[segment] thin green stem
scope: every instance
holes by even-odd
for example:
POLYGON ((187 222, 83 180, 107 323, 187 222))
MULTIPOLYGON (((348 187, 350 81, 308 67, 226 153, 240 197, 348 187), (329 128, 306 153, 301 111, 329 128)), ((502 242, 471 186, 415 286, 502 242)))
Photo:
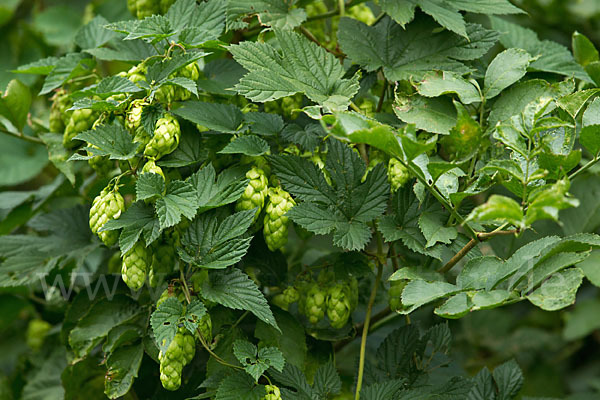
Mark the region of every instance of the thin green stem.
POLYGON ((568 176, 569 180, 571 180, 587 170, 599 161, 600 161, 600 157, 596 156, 591 160, 579 169, 574 172, 568 176))
POLYGON ((361 340, 359 360, 359 365, 355 395, 355 400, 359 400, 363 380, 366 348, 366 344, 372 311, 376 296, 378 287, 381 281, 383 268, 381 261, 381 257, 383 257, 382 244, 382 240, 380 235, 377 231, 376 237, 377 237, 378 254, 379 256, 377 264, 377 273, 373 288, 369 299, 363 327, 361 340))
POLYGON ((0 127, 0 132, 4 133, 8 135, 28 142, 33 143, 40 144, 44 144, 44 142, 40 139, 39 138, 23 134, 22 132, 16 133, 10 131, 3 127, 0 127))
POLYGON ((386 93, 387 87, 388 86, 387 79, 384 78, 383 85, 382 93, 381 93, 376 109, 376 113, 380 113, 382 109, 386 93))

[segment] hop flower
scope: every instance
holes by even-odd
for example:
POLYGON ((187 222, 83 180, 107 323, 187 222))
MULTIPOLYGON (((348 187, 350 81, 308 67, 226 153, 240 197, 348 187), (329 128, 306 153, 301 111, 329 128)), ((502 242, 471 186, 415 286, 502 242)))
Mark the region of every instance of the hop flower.
POLYGON ((300 299, 299 308, 302 313, 306 316, 311 324, 316 324, 324 318, 327 305, 326 302, 327 293, 323 292, 319 285, 313 282, 306 287, 306 291, 300 299))
POLYGON ((271 251, 275 251, 285 246, 288 239, 288 231, 289 219, 285 214, 296 204, 289 193, 280 188, 272 188, 268 190, 269 201, 266 208, 266 214, 264 220, 263 234, 268 247, 271 251))
POLYGON ((165 176, 162 170, 159 166, 157 166, 154 160, 151 159, 146 162, 142 169, 142 173, 153 173, 159 175, 164 179, 162 180, 166 180, 165 176))
POLYGON ((63 136, 63 146, 66 148, 70 148, 75 147, 76 143, 72 141, 76 135, 84 131, 91 129, 98 115, 97 112, 90 109, 79 109, 73 111, 66 126, 63 136))
POLYGON ((332 327, 336 329, 340 329, 345 325, 349 318, 352 310, 352 304, 350 292, 350 288, 347 284, 341 283, 337 283, 329 288, 327 295, 327 314, 332 327))
POLYGON ((123 257, 121 273, 124 281, 132 290, 139 290, 144 284, 151 260, 151 257, 143 241, 138 241, 123 257))
POLYGON ((152 137, 144 149, 144 155, 149 158, 156 160, 160 159, 161 157, 174 151, 178 147, 180 136, 180 127, 178 121, 170 114, 165 114, 165 116, 157 121, 156 128, 152 137))
POLYGON ((392 192, 395 192, 407 183, 410 179, 410 174, 407 168, 397 159, 391 158, 388 164, 388 179, 390 183, 392 192))
POLYGON ((49 123, 49 131, 55 133, 61 133, 65 131, 65 126, 68 122, 73 111, 66 111, 72 106, 72 102, 67 92, 63 89, 59 89, 52 98, 53 102, 50 110, 49 123))
POLYGON ((255 166, 246 173, 246 176, 250 181, 244 192, 236 204, 236 211, 248 210, 257 208, 255 219, 257 218, 264 204, 265 199, 268 190, 267 186, 268 184, 268 180, 263 170, 255 166))
POLYGON ((212 321, 209 313, 208 312, 200 319, 199 323, 198 328, 199 331, 206 343, 211 343, 213 338, 212 333, 212 321))
POLYGON ((105 223, 112 219, 118 219, 125 208, 124 199, 117 190, 108 190, 106 187, 93 201, 89 216, 90 220, 89 222, 92 232, 98 235, 102 242, 109 246, 115 244, 118 238, 118 234, 117 231, 108 231, 98 232, 105 223))
POLYGON ((173 391, 178 389, 181 384, 181 378, 183 367, 191 361, 195 354, 195 343, 193 335, 184 328, 179 328, 173 339, 165 351, 159 353, 160 369, 160 379, 162 384, 165 389, 173 391))
POLYGON ((263 398, 263 400, 282 400, 280 390, 276 385, 265 385, 266 394, 263 398))
POLYGON ((31 349, 35 350, 39 350, 42 346, 46 335, 52 326, 48 322, 41 319, 32 319, 29 323, 26 334, 26 340, 27 344, 31 349))

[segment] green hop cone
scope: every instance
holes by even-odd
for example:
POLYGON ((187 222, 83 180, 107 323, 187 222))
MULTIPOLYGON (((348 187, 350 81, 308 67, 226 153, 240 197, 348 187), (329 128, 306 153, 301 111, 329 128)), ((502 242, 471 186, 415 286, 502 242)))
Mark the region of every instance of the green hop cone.
POLYGON ((244 192, 236 204, 236 211, 250 210, 256 208, 257 208, 256 212, 255 219, 259 216, 261 210, 264 204, 268 189, 268 180, 263 170, 255 166, 246 173, 246 176, 250 181, 244 192))
POLYGON ((149 134, 145 130, 142 125, 142 115, 145 104, 142 100, 134 100, 131 104, 130 108, 126 115, 125 122, 125 126, 128 130, 134 137, 134 143, 139 143, 139 147, 137 149, 138 152, 141 152, 146 146, 151 139, 149 134))
POLYGON ((157 166, 154 160, 150 159, 146 163, 142 169, 142 173, 153 173, 158 175, 162 177, 163 180, 166 180, 165 176, 162 170, 159 166, 157 166))
POLYGON ((97 234, 104 244, 111 246, 116 243, 118 236, 118 232, 114 230, 98 232, 103 225, 110 220, 119 218, 121 214, 125 209, 125 203, 123 198, 117 190, 108 190, 106 187, 93 201, 89 216, 89 224, 93 233, 97 234))
POLYGON ((26 340, 27 344, 30 348, 34 350, 38 350, 42 347, 45 337, 47 333, 52 327, 50 323, 41 319, 32 319, 29 323, 26 334, 26 340))
POLYGON ((121 273, 124 281, 132 290, 139 290, 144 284, 151 260, 151 256, 143 241, 138 241, 123 257, 121 273))
POLYGON ((388 292, 390 309, 393 311, 401 311, 404 307, 402 303, 402 293, 407 282, 406 280, 397 280, 390 282, 390 288, 388 292))
POLYGON ((289 286, 283 291, 283 295, 285 300, 288 304, 291 304, 296 302, 300 300, 300 295, 297 289, 293 286, 289 286))
POLYGON ((410 179, 410 174, 407 168, 397 159, 391 158, 388 164, 388 178, 391 188, 392 192, 395 192, 405 185, 410 179))
POLYGON ((351 305, 351 300, 350 289, 348 285, 341 283, 337 283, 329 288, 327 295, 327 313, 331 326, 336 329, 342 328, 347 322, 350 316, 352 310, 351 305))
POLYGON ((211 343, 213 338, 212 331, 212 321, 209 313, 207 312, 200 320, 198 325, 198 329, 204 340, 207 344, 211 343))
POLYGON ((169 286, 168 288, 163 291, 161 295, 157 301, 156 305, 157 309, 164 301, 171 297, 175 297, 176 296, 178 300, 182 303, 186 302, 185 295, 182 290, 180 291, 176 290, 173 286, 169 286))
POLYGON ((371 9, 366 5, 366 4, 362 3, 355 6, 351 7, 347 10, 347 16, 354 18, 362 22, 367 25, 370 25, 375 22, 376 18, 371 9))
POLYGON ((145 81, 146 79, 145 75, 147 71, 146 72, 146 67, 142 64, 137 64, 139 65, 134 66, 127 71, 126 76, 131 82, 136 83, 140 81, 145 81))
POLYGON ((171 104, 176 98, 176 86, 169 84, 165 84, 158 88, 158 89, 155 93, 155 99, 161 103, 167 104, 171 104))
POLYGON ((266 214, 264 220, 263 234, 269 250, 276 251, 285 246, 288 240, 288 231, 289 219, 285 214, 296 204, 289 193, 278 187, 279 188, 269 188, 268 193, 269 201, 266 208, 266 214))
POLYGON ((281 395, 280 390, 276 385, 265 385, 266 394, 263 398, 263 400, 280 400, 282 399, 281 395))
POLYGON ((184 328, 179 328, 173 339, 163 354, 162 350, 159 354, 160 368, 160 379, 162 384, 165 389, 173 391, 178 389, 181 384, 181 379, 183 367, 193 359, 195 352, 195 343, 193 335, 184 328))
POLYGON ((73 104, 67 92, 63 89, 59 89, 52 98, 53 103, 50 110, 49 123, 49 131, 55 133, 61 133, 65 131, 65 126, 70 118, 72 111, 67 111, 73 104))
POLYGON ((155 130, 153 136, 144 149, 144 155, 149 158, 156 160, 174 151, 178 147, 180 136, 180 127, 178 121, 170 114, 164 114, 166 115, 157 121, 155 130))
POLYGON ((97 112, 90 109, 79 109, 73 111, 69 119, 63 134, 63 146, 66 148, 71 148, 75 147, 77 143, 72 140, 78 134, 85 131, 90 130, 98 116, 97 112))
POLYGON ((305 288, 306 292, 301 296, 299 308, 306 316, 311 324, 316 324, 324 318, 327 305, 326 300, 327 295, 323 291, 318 284, 312 282, 305 288))
POLYGON ((176 0, 160 0, 159 3, 160 9, 160 13, 165 15, 171 6, 175 1, 176 0))
POLYGON ((159 14, 161 10, 160 7, 160 0, 128 0, 127 4, 128 8, 132 15, 138 19, 143 19, 151 16, 155 14, 159 14))

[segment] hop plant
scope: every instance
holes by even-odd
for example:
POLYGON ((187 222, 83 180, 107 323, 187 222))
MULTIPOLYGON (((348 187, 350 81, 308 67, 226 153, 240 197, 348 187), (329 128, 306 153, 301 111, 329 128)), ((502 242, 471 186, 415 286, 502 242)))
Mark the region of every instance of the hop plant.
POLYGON ((29 323, 26 334, 26 340, 27 344, 31 349, 35 350, 39 350, 42 346, 46 335, 52 326, 48 322, 41 319, 32 319, 29 323))
POLYGON ((104 226, 105 223, 112 219, 118 219, 123 211, 125 210, 125 203, 123 198, 116 188, 112 190, 105 188, 93 201, 89 216, 89 224, 93 233, 97 234, 104 244, 108 246, 115 244, 118 238, 118 231, 107 231, 99 232, 100 228, 104 226))
POLYGON ((165 176, 162 170, 159 166, 157 166, 154 160, 151 159, 146 162, 142 169, 142 173, 153 173, 159 175, 164 179, 162 180, 166 180, 165 176))
POLYGON ((342 283, 337 283, 330 287, 327 294, 327 313, 331 326, 336 329, 342 328, 347 322, 350 316, 352 309, 352 304, 349 285, 342 283))
POLYGON ((266 208, 266 214, 264 220, 263 234, 269 250, 275 251, 285 246, 288 239, 288 231, 289 219, 285 214, 296 204, 289 193, 278 187, 268 189, 268 195, 269 201, 266 208))
POLYGON ((395 192, 405 185, 410 179, 410 174, 407 168, 397 159, 391 158, 388 164, 388 180, 389 180, 392 192, 395 192))
POLYGON ((389 306, 392 311, 400 311, 403 309, 402 298, 402 293, 406 284, 406 280, 396 280, 390 282, 390 288, 388 292, 389 300, 389 306))
POLYGON ((97 112, 90 109, 79 109, 73 111, 66 126, 63 136, 63 146, 66 148, 73 148, 77 144, 72 140, 76 135, 84 131, 91 129, 98 115, 97 112))
POLYGON ((175 117, 170 114, 166 114, 156 122, 156 128, 152 137, 144 149, 144 155, 149 158, 156 160, 174 151, 178 147, 181 132, 179 124, 175 117))
POLYGON ((140 144, 137 151, 142 151, 150 140, 150 135, 146 132, 141 123, 143 110, 146 103, 142 100, 134 100, 131 104, 130 108, 126 115, 125 122, 125 126, 128 130, 134 137, 134 142, 140 144))
POLYGON ((244 192, 236 204, 236 211, 248 210, 257 208, 255 218, 256 220, 262 209, 268 189, 268 180, 263 169, 253 166, 246 174, 246 176, 250 181, 244 192))
POLYGON ((176 98, 176 86, 169 84, 164 84, 158 88, 155 93, 155 99, 161 103, 168 104, 172 103, 176 98))
POLYGON ((301 295, 301 304, 299 304, 301 312, 306 316, 311 324, 316 324, 324 318, 327 305, 326 302, 327 293, 324 292, 318 284, 313 282, 306 287, 306 291, 302 297, 301 295))
POLYGON ((63 133, 72 113, 72 111, 66 111, 72 106, 72 102, 67 91, 63 89, 59 89, 52 98, 52 105, 50 110, 49 123, 49 131, 55 133, 63 133))
POLYGON ((165 389, 173 391, 178 389, 181 384, 181 379, 183 367, 191 361, 195 354, 195 343, 193 335, 183 327, 180 327, 166 350, 159 353, 160 371, 160 379, 162 384, 165 389))
POLYGON ((280 390, 276 385, 265 385, 266 394, 263 398, 263 400, 282 400, 280 390))
POLYGON ((139 290, 144 284, 151 260, 151 256, 143 241, 138 241, 127 253, 123 255, 123 259, 121 273, 124 281, 132 290, 139 290))

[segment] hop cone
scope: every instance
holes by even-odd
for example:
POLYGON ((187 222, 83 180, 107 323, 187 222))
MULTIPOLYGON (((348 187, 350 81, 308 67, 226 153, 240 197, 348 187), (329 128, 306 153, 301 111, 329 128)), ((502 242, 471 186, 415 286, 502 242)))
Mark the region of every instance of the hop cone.
POLYGON ((336 329, 339 329, 345 325, 349 318, 352 310, 351 297, 349 293, 350 289, 348 285, 341 283, 337 283, 329 288, 327 296, 327 314, 332 327, 336 329))
POLYGON ((316 324, 324 318, 327 305, 326 300, 327 294, 323 292, 319 285, 313 282, 306 287, 306 291, 301 297, 299 307, 306 316, 311 324, 316 324))
POLYGON ((71 111, 67 111, 72 105, 69 95, 64 89, 59 89, 52 98, 53 102, 50 110, 49 125, 50 132, 57 133, 61 133, 63 132, 72 112, 71 111))
POLYGON ((151 16, 155 14, 159 14, 161 10, 160 5, 160 0, 128 0, 127 2, 128 8, 132 15, 138 19, 143 19, 147 17, 151 16))
POLYGON ((165 114, 165 116, 157 121, 156 128, 152 137, 146 146, 144 152, 145 156, 152 159, 157 160, 163 156, 172 152, 176 149, 179 143, 180 133, 180 127, 178 121, 170 114, 165 114))
POLYGON ((178 389, 181 384, 181 378, 183 367, 193 359, 195 352, 195 346, 194 337, 184 328, 180 328, 163 354, 162 350, 159 354, 160 368, 160 379, 162 384, 165 389, 173 391, 178 389))
POLYGON ((117 190, 108 190, 105 188, 93 201, 89 216, 90 220, 89 222, 92 232, 97 234, 102 241, 104 243, 108 246, 115 244, 118 238, 118 234, 117 231, 108 231, 98 232, 101 227, 107 222, 112 219, 118 219, 125 208, 124 199, 117 190))
POLYGON ((391 158, 388 164, 388 180, 389 180, 392 192, 396 191, 406 184, 410 179, 410 174, 406 167, 398 160, 394 158, 391 158))
MULTIPOLYGON (((180 77, 184 77, 189 79, 195 82, 199 79, 200 75, 200 70, 196 62, 194 62, 189 64, 177 72, 175 75, 180 77)), ((179 86, 175 88, 175 99, 181 101, 188 100, 191 96, 191 92, 186 89, 179 86)))
POLYGON ((268 180, 263 170, 255 166, 246 173, 246 176, 250 181, 244 192, 236 204, 236 211, 248 210, 257 208, 255 219, 257 218, 264 204, 268 189, 267 190, 268 180))
POLYGON ((91 129, 98 115, 98 113, 90 109, 79 109, 73 111, 66 126, 63 136, 63 146, 66 148, 72 148, 77 144, 72 140, 76 135, 84 131, 91 129))
POLYGON ((263 234, 268 247, 271 251, 275 251, 285 246, 288 239, 288 231, 289 219, 285 214, 296 204, 289 194, 281 188, 268 189, 269 201, 266 208, 266 214, 264 220, 263 234))
POLYGON ((265 385, 266 394, 263 398, 263 400, 282 400, 280 390, 276 385, 265 385))
POLYGON ((208 312, 200 319, 198 327, 199 331, 204 339, 206 343, 211 343, 213 338, 212 333, 212 321, 209 313, 208 312))
POLYGON ((51 324, 41 319, 34 319, 29 322, 26 334, 26 340, 27 344, 31 349, 35 350, 39 350, 43 345, 44 339, 47 333, 51 329, 51 324))
POLYGON ((121 273, 124 281, 132 290, 139 290, 144 284, 151 260, 151 256, 143 241, 138 241, 123 257, 121 273))
POLYGON ((157 166, 154 160, 150 159, 146 163, 142 169, 142 173, 153 173, 159 175, 164 179, 162 180, 166 180, 165 176, 162 170, 159 166, 157 166))

